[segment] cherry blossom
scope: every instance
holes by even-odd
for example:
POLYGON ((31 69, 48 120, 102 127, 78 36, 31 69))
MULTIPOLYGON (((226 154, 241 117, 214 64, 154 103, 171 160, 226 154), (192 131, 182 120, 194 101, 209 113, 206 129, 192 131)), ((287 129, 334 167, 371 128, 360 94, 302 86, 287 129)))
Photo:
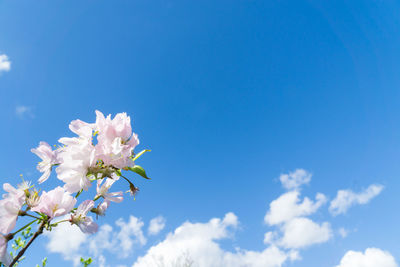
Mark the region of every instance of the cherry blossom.
POLYGON ((108 209, 110 202, 109 200, 104 200, 101 204, 100 203, 94 211, 97 215, 104 216, 107 209, 108 209))
POLYGON ((87 216, 87 213, 93 209, 94 205, 94 201, 92 200, 86 200, 80 204, 77 209, 71 217, 70 222, 77 225, 82 231, 82 232, 91 234, 97 232, 98 228, 98 226, 93 220, 90 216, 87 216))
POLYGON ((7 234, 15 227, 17 219, 19 215, 20 210, 25 200, 25 196, 24 192, 13 187, 10 184, 6 183, 3 185, 3 189, 9 193, 2 195, 4 199, 0 200, 0 233, 7 234))
POLYGON ((0 201, 0 261, 7 266, 16 264, 21 258, 25 251, 39 235, 45 231, 50 231, 61 223, 69 222, 78 226, 82 232, 91 234, 97 232, 98 226, 88 214, 90 212, 103 217, 111 201, 118 203, 123 201, 123 192, 109 192, 112 185, 122 177, 126 182, 131 194, 135 194, 139 190, 128 178, 122 175, 122 171, 131 171, 148 179, 142 167, 136 166, 133 161, 149 150, 144 150, 135 155, 132 150, 140 143, 136 134, 132 132, 131 119, 126 113, 119 113, 113 119, 109 114, 106 118, 100 111, 96 111, 96 123, 88 123, 78 119, 71 122, 68 128, 77 136, 71 137, 63 137, 59 139, 60 147, 54 150, 45 142, 40 142, 38 147, 30 150, 43 160, 36 167, 42 174, 37 182, 42 183, 49 178, 53 167, 56 167, 57 178, 63 182, 63 186, 58 186, 50 191, 39 194, 40 190, 36 188, 29 182, 24 181, 15 188, 6 182, 3 186, 5 193, 0 201), (13 258, 7 252, 7 243, 23 230, 37 223, 38 228, 24 249, 13 258), (83 190, 89 190, 93 182, 97 182, 96 191, 92 199, 85 200, 74 210, 77 200, 83 190), (20 215, 31 221, 19 229, 13 230, 20 215), (71 214, 69 219, 62 219, 54 222, 53 219, 67 214, 71 214), (75 198, 70 194, 76 193, 75 198), (101 199, 95 208, 96 202, 101 199))
MULTIPOLYGON (((72 143, 64 142, 67 146, 64 148, 60 154, 60 158, 62 158, 62 163, 58 166, 56 170, 58 179, 62 180, 65 184, 64 187, 68 192, 72 193, 80 191, 81 189, 86 190, 92 185, 90 179, 94 178, 87 175, 90 167, 95 166, 96 161, 94 155, 95 157, 95 152, 94 147, 88 139, 82 138, 76 138, 72 141, 77 142, 73 144, 72 143)), ((61 142, 66 141, 66 139, 59 141, 61 142)))
POLYGON ((0 262, 6 266, 8 267, 10 264, 12 260, 11 256, 7 251, 7 246, 8 242, 6 238, 2 235, 0 235, 0 262))
POLYGON ((76 199, 71 196, 68 192, 66 192, 64 188, 58 186, 54 189, 48 192, 43 192, 40 198, 39 204, 31 210, 46 214, 48 216, 52 219, 53 218, 67 214, 68 212, 72 210, 76 203, 76 199))
POLYGON ((134 164, 130 157, 132 156, 133 150, 139 143, 139 140, 136 134, 132 133, 132 130, 130 122, 130 117, 125 113, 118 113, 113 120, 110 114, 105 119, 104 115, 100 111, 96 111, 97 118, 96 119, 96 130, 98 133, 98 143, 96 146, 96 151, 99 158, 103 160, 106 165, 111 165, 117 168, 132 167, 134 164))
POLYGON ((35 154, 42 159, 42 163, 41 161, 37 166, 37 169, 44 174, 39 178, 38 183, 42 183, 48 179, 50 175, 52 168, 53 165, 58 164, 57 154, 57 150, 53 151, 51 147, 48 143, 42 141, 37 148, 31 149, 31 152, 35 154))
POLYGON ((97 181, 97 193, 96 198, 103 197, 104 199, 118 203, 122 201, 123 199, 123 192, 116 192, 110 193, 108 192, 110 188, 115 181, 114 179, 106 178, 108 179, 102 179, 97 181), (101 184, 103 181, 104 180, 106 180, 105 181, 102 186, 101 184))
POLYGON ((18 188, 18 189, 13 187, 13 186, 8 183, 4 183, 3 185, 3 189, 9 194, 3 194, 3 198, 6 198, 14 200, 20 204, 21 206, 25 199, 25 191, 23 187, 22 189, 18 188))

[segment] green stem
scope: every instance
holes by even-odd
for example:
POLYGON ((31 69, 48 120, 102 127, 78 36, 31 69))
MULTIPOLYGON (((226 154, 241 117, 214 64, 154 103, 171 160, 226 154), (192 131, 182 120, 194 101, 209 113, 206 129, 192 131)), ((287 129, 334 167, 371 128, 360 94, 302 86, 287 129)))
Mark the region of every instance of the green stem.
POLYGON ((51 225, 52 226, 56 226, 60 223, 64 222, 68 222, 71 220, 68 219, 64 219, 66 220, 62 220, 51 225))
POLYGON ((142 155, 146 152, 150 152, 151 150, 146 149, 144 150, 143 150, 136 155, 135 156, 132 160, 135 161, 136 160, 142 155))
POLYGON ((77 193, 75 196, 75 198, 79 197, 79 195, 84 191, 82 189, 78 192, 77 193))
POLYGON ((123 178, 130 184, 132 184, 132 183, 129 179, 122 175, 119 176, 123 178))
POLYGON ((21 228, 15 232, 13 233, 11 234, 14 235, 25 229, 29 226, 31 225, 39 219, 35 219, 37 220, 34 220, 21 228))
POLYGON ((28 216, 34 218, 38 220, 39 220, 43 219, 30 214, 26 214, 23 216, 28 216))

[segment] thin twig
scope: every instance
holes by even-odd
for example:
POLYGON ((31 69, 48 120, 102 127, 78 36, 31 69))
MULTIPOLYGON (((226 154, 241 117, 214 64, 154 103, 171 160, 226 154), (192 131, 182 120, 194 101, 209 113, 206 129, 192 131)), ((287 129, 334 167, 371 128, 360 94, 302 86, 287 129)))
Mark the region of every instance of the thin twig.
POLYGON ((10 235, 15 236, 15 234, 16 234, 25 229, 29 226, 33 224, 33 223, 37 221, 37 219, 29 223, 15 232, 10 235))
POLYGON ((28 216, 34 218, 38 220, 42 219, 38 217, 30 214, 26 214, 22 216, 28 216))
POLYGON ((39 228, 35 233, 28 243, 27 244, 18 254, 13 260, 9 266, 10 267, 14 266, 14 265, 23 255, 28 248, 39 235, 43 233, 43 230, 45 226, 46 222, 47 221, 43 221, 39 227, 39 228))

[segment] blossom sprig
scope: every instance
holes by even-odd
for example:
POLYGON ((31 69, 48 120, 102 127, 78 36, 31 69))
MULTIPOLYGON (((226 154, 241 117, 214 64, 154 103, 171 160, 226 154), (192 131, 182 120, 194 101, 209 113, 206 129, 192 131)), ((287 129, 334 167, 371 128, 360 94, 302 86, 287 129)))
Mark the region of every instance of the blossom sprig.
POLYGON ((113 119, 109 114, 106 118, 100 111, 96 111, 96 120, 93 124, 79 120, 75 120, 70 123, 69 128, 77 136, 73 137, 63 137, 58 140, 61 145, 55 147, 54 151, 48 143, 42 141, 37 148, 30 150, 43 160, 36 167, 42 174, 38 181, 39 185, 50 178, 51 173, 55 168, 56 176, 64 184, 49 191, 42 191, 30 183, 25 181, 16 188, 6 182, 2 188, 7 192, 0 201, 0 262, 5 266, 14 266, 21 258, 26 250, 39 235, 45 230, 50 231, 59 224, 66 222, 77 225, 84 233, 93 234, 99 229, 89 212, 96 214, 96 218, 104 216, 111 202, 118 203, 123 201, 123 191, 111 192, 110 188, 122 177, 128 184, 128 192, 134 196, 139 189, 121 171, 128 171, 136 173, 146 179, 150 179, 143 168, 135 163, 138 158, 150 150, 144 150, 136 154, 134 152, 135 147, 139 144, 138 136, 132 130, 130 117, 125 113, 119 113, 113 119), (20 252, 14 257, 7 252, 7 243, 14 238, 15 234, 36 223, 39 228, 20 252), (84 200, 76 207, 80 195, 83 191, 87 191, 96 182, 96 188, 93 198, 84 200), (13 232, 19 217, 28 217, 32 220, 19 229, 13 232), (57 221, 62 215, 64 219, 57 221))

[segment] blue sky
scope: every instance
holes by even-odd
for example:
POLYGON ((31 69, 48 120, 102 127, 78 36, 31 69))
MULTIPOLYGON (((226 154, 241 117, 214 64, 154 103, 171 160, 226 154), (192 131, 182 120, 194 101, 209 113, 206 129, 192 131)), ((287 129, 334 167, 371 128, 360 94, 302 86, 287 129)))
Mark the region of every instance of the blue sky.
MULTIPOLYGON (((338 266, 346 253, 353 250, 367 256, 366 248, 376 248, 399 261, 400 216, 395 208, 399 205, 400 111, 400 51, 399 3, 395 1, 173 1, 21 1, 0 1, 0 55, 6 55, 11 64, 10 69, 0 64, 0 99, 2 127, 0 135, 2 182, 19 183, 19 174, 34 181, 41 176, 34 168, 39 159, 29 151, 43 140, 55 145, 60 137, 69 136, 68 123, 77 118, 90 122, 94 121, 96 108, 108 115, 126 111, 133 119, 133 128, 140 138, 138 150, 149 148, 153 151, 143 156, 138 163, 147 169, 151 181, 134 178, 141 190, 135 201, 126 197, 123 203, 112 206, 105 218, 100 218, 99 224, 112 226, 109 239, 121 229, 115 224, 120 217, 127 224, 133 215, 131 245, 124 256, 107 248, 96 254, 88 249, 88 242, 82 241, 78 252, 96 257, 95 266, 100 266, 100 254, 106 259, 106 266, 131 266, 152 247, 169 240, 166 236, 187 221, 206 228, 211 218, 220 218, 219 228, 224 234, 207 241, 219 245, 221 251, 234 253, 236 248, 260 252, 272 245, 263 243, 265 232, 274 231, 280 234, 284 226, 268 225, 263 218, 270 210, 270 203, 286 193, 279 176, 302 168, 312 175, 311 181, 294 190, 301 192, 300 201, 307 197, 314 201, 318 191, 327 198, 318 209, 305 216, 320 226, 325 222, 329 224, 330 234, 325 240, 297 249, 301 259, 285 260, 281 266, 338 266), (329 212, 330 204, 340 190, 363 193, 371 185, 381 185, 384 189, 365 204, 356 204, 343 214, 335 216, 329 212), (149 220, 162 215, 166 225, 157 235, 148 235, 149 220), (222 221, 227 212, 232 212, 238 219, 222 221), (340 227, 348 232, 345 238, 339 234, 340 227), (146 242, 140 241, 140 230, 146 242)), ((71 262, 59 253, 54 253, 46 247, 51 237, 42 237, 28 253, 28 260, 20 266, 32 266, 48 255, 50 265, 71 266, 71 262)), ((47 190, 61 183, 53 176, 43 187, 47 190)), ((287 253, 290 249, 278 240, 274 244, 287 253)), ((199 265, 204 256, 189 251, 199 265)))

